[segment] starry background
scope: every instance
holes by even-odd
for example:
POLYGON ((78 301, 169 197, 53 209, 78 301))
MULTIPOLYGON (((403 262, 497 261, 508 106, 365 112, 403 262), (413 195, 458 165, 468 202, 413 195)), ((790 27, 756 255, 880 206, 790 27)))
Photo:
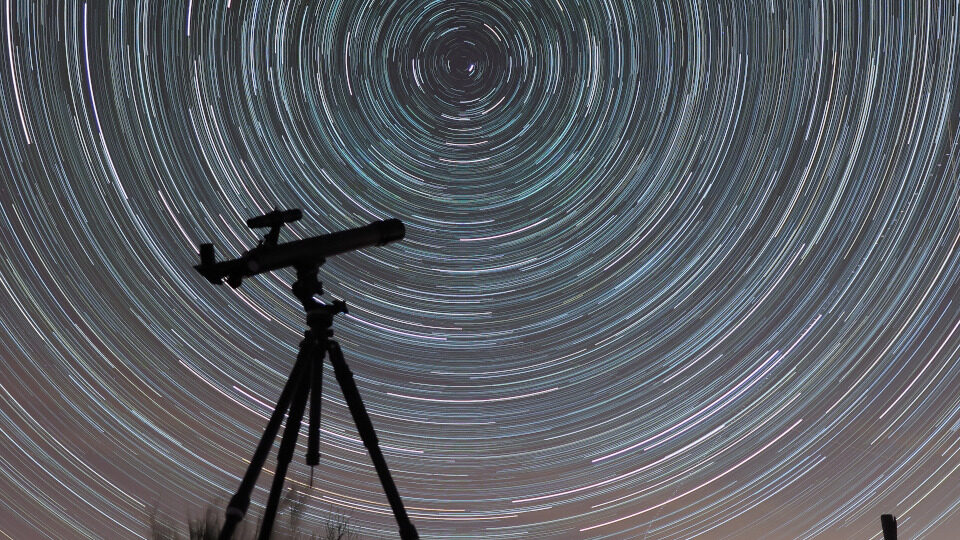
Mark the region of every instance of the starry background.
MULTIPOLYGON (((238 290, 210 285, 193 271, 199 242, 214 241, 221 256, 237 254, 257 242, 243 220, 278 206, 303 208, 305 218, 282 233, 287 241, 397 216, 408 226, 404 242, 333 258, 322 269, 326 289, 352 307, 335 326, 412 519, 424 538, 879 538, 879 514, 894 513, 908 538, 952 538, 960 523, 960 139, 960 30, 958 2, 634 2, 618 0, 438 1, 3 1, 0 42, 0 532, 11 538, 120 538, 144 535, 150 506, 177 518, 233 493, 295 356, 303 321, 285 272, 257 277, 238 290)), ((309 472, 298 456, 289 477, 310 496, 307 521, 318 524, 329 511, 345 514, 364 536, 395 537, 393 518, 340 395, 326 377, 321 460, 314 489, 305 490, 309 472)), ((269 469, 254 494, 255 506, 265 500, 269 469)))

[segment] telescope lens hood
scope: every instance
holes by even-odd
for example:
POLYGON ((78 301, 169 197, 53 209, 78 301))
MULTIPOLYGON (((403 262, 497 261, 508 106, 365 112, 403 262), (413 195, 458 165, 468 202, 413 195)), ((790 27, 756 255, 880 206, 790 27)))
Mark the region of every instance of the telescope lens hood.
POLYGON ((378 222, 373 224, 378 230, 380 238, 379 245, 384 245, 388 243, 400 240, 405 237, 405 225, 398 219, 390 219, 378 222))

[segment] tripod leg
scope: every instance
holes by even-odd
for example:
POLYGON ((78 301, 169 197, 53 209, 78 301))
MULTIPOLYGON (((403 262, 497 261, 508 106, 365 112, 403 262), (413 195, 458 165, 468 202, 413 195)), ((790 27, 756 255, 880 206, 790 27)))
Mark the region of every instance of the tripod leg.
POLYGON ((287 412, 299 381, 303 377, 303 373, 309 365, 307 356, 304 352, 305 341, 300 344, 300 352, 288 379, 281 393, 270 419, 245 473, 237 492, 231 499, 227 509, 225 522, 219 536, 219 540, 230 540, 238 523, 242 520, 249 506, 251 492, 261 471, 269 451, 273 444, 284 416, 287 412))
POLYGON ((315 359, 311 366, 311 384, 309 420, 308 441, 308 447, 306 457, 306 464, 312 467, 318 464, 320 459, 319 444, 319 431, 321 420, 321 407, 323 372, 323 357, 315 359))
POLYGON ((362 440, 371 458, 399 527, 399 533, 402 540, 418 540, 419 536, 408 516, 379 446, 378 440, 357 388, 352 374, 343 357, 339 344, 335 341, 329 341, 327 347, 336 377, 362 440))
POLYGON ((310 389, 310 382, 306 377, 302 377, 297 387, 287 418, 277 457, 277 464, 259 535, 259 540, 269 540, 279 504, 288 467, 295 449, 308 394, 310 389))

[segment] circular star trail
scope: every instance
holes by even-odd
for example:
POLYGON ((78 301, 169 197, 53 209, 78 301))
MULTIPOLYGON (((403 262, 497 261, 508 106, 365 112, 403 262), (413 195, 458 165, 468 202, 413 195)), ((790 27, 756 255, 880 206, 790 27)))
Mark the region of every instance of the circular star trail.
MULTIPOLYGON (((409 231, 402 242, 331 258, 320 273, 328 292, 351 306, 335 327, 412 520, 423 538, 880 538, 879 514, 894 513, 908 538, 949 538, 960 522, 960 98, 960 8, 956 2, 634 2, 615 0, 277 2, 244 0, 6 2, 2 3, 0 248, 0 531, 11 538, 108 538, 143 536, 151 507, 178 518, 232 495, 294 359, 304 323, 286 271, 257 277, 236 290, 211 285, 195 272, 198 242, 215 242, 220 257, 231 257, 256 244, 244 219, 277 208, 303 208, 305 219, 284 229, 281 242, 400 217, 409 231)), ((331 512, 345 515, 364 537, 395 537, 391 512, 334 380, 328 375, 323 394, 322 460, 312 489, 300 446, 289 481, 308 496, 307 523, 318 524, 331 512)), ((274 462, 272 456, 254 494, 254 516, 265 500, 274 462)))

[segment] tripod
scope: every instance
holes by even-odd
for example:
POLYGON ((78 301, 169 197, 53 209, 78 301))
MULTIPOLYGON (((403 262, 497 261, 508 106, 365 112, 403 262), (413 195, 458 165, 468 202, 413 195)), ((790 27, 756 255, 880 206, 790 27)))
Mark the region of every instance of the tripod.
POLYGON ((238 489, 228 505, 225 523, 220 533, 219 540, 229 540, 248 509, 252 491, 285 414, 287 418, 277 457, 277 464, 258 540, 269 540, 272 531, 288 467, 292 458, 309 394, 310 400, 306 463, 311 466, 319 464, 319 433, 324 355, 329 356, 337 380, 363 443, 368 451, 399 527, 401 540, 417 540, 419 536, 408 516, 382 453, 373 427, 362 401, 351 372, 344 359, 339 343, 333 339, 332 323, 335 314, 348 312, 343 300, 324 305, 313 297, 322 293, 322 286, 317 277, 319 263, 296 267, 297 278, 291 289, 304 307, 308 327, 300 344, 297 358, 260 441, 238 489))

